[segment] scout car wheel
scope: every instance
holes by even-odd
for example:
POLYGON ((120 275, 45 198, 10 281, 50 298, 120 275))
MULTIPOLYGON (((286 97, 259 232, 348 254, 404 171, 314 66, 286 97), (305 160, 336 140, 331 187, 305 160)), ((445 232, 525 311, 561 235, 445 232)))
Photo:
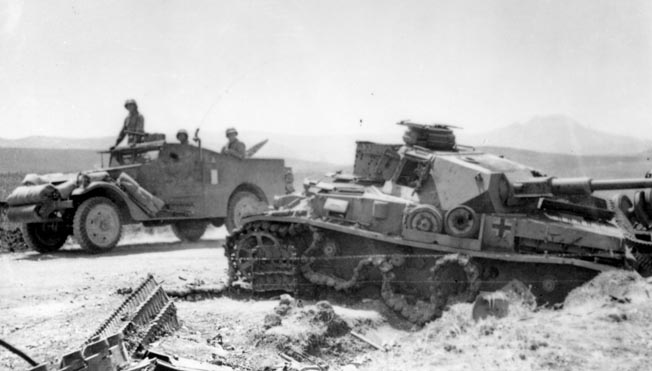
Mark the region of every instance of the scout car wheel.
POLYGON ((172 224, 172 228, 174 235, 182 241, 191 242, 195 242, 199 240, 205 232, 209 222, 203 221, 189 220, 191 221, 182 221, 176 222, 172 224))
POLYGON ((21 227, 23 237, 27 245, 34 250, 40 253, 47 253, 57 251, 62 247, 70 233, 69 229, 61 222, 50 222, 46 223, 35 223, 23 224, 21 227))
POLYGON ((231 198, 229 202, 226 223, 227 229, 230 233, 234 230, 241 227, 243 218, 250 215, 256 214, 265 210, 267 206, 265 200, 261 199, 261 197, 250 191, 242 190, 236 192, 231 198))
POLYGON ((120 239, 122 230, 122 224, 119 212, 115 204, 109 199, 102 197, 93 197, 83 202, 77 210, 74 216, 73 229, 75 238, 82 248, 92 253, 96 253, 108 251, 114 248, 120 239))

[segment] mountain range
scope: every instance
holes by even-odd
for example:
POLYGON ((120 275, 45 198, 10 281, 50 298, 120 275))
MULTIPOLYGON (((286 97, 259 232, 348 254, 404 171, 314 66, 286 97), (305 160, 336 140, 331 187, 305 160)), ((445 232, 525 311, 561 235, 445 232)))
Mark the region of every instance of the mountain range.
MULTIPOLYGON (((486 146, 524 149, 538 152, 577 155, 626 155, 652 151, 652 140, 624 135, 616 135, 596 130, 581 124, 568 116, 560 115, 534 116, 524 123, 516 123, 481 133, 468 133, 462 129, 455 132, 459 143, 480 147, 486 146)), ((355 151, 355 140, 368 140, 401 143, 401 128, 391 133, 375 133, 364 138, 357 138, 352 135, 338 134, 319 139, 320 145, 316 146, 314 136, 292 134, 273 132, 260 132, 248 131, 243 127, 241 137, 250 146, 264 139, 270 139, 260 152, 261 156, 292 158, 323 162, 342 163, 349 163, 355 151)), ((114 141, 114 137, 75 138, 40 136, 31 136, 17 139, 0 139, 0 147, 11 148, 85 149, 99 150, 108 148, 114 141)), ((204 131, 201 136, 206 148, 219 149, 224 144, 225 138, 221 132, 204 131)))
POLYGON ((463 130, 458 133, 459 141, 476 146, 506 147, 524 149, 541 152, 580 155, 619 155, 640 153, 652 150, 652 140, 645 139, 624 135, 616 135, 596 130, 584 125, 569 117, 562 115, 549 115, 545 116, 536 116, 523 123, 514 123, 510 125, 478 134, 466 134, 463 130))
MULTIPOLYGON (((517 123, 481 134, 467 134, 462 130, 456 132, 458 143, 472 145, 491 152, 497 152, 515 160, 541 169, 545 172, 565 176, 597 170, 600 175, 618 170, 619 162, 634 163, 650 170, 649 159, 652 155, 652 141, 638 138, 614 135, 594 130, 562 115, 536 116, 525 123, 517 123)), ((395 133, 375 133, 367 138, 356 138, 351 135, 334 135, 324 138, 291 134, 257 132, 242 130, 240 137, 250 146, 265 139, 270 140, 255 156, 284 158, 289 166, 294 167, 297 175, 322 173, 328 171, 351 168, 355 154, 355 139, 392 143, 401 143, 402 129, 397 128, 395 133)), ((76 171, 100 166, 100 157, 96 152, 107 148, 114 143, 114 137, 78 138, 34 136, 20 139, 0 139, 0 172, 25 172, 76 171)), ((218 151, 226 140, 222 133, 206 131, 201 134, 203 146, 218 151)))

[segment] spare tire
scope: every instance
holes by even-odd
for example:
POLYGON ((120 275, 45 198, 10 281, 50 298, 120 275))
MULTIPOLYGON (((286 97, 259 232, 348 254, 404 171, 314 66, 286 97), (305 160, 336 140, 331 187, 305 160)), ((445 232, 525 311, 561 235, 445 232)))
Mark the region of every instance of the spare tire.
POLYGON ((474 210, 467 206, 459 205, 447 211, 445 215, 445 223, 444 225, 446 233, 454 237, 463 238, 475 238, 480 228, 480 218, 474 210))

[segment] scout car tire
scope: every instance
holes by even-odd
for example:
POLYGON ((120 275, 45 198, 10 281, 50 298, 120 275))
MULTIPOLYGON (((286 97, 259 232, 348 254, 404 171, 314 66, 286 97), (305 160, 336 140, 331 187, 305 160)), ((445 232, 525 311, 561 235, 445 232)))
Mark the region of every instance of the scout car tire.
POLYGON ((242 219, 247 216, 262 211, 266 208, 266 204, 265 200, 255 193, 247 190, 239 190, 229 200, 226 222, 226 226, 229 233, 238 228, 242 225, 242 219))
POLYGON ((48 253, 56 251, 60 249, 66 241, 70 232, 63 222, 50 222, 48 223, 35 223, 23 224, 21 227, 21 231, 24 239, 27 245, 34 250, 40 253, 48 253))
POLYGON ((102 197, 93 197, 86 200, 79 206, 74 215, 73 228, 74 235, 76 240, 84 250, 93 253, 97 253, 109 251, 115 247, 120 239, 122 230, 122 224, 119 211, 115 204, 109 199, 102 197))
POLYGON ((179 221, 172 224, 172 228, 174 235, 182 241, 191 242, 196 242, 202 237, 205 232, 209 222, 204 221, 194 220, 187 220, 185 221, 179 221))

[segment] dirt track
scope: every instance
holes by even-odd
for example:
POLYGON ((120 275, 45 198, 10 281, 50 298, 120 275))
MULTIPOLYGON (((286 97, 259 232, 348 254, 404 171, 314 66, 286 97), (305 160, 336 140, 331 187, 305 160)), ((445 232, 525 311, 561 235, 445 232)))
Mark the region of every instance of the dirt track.
MULTIPOLYGON (((38 360, 52 361, 64 352, 79 346, 125 297, 117 293, 118 289, 135 286, 149 273, 153 273, 159 282, 164 282, 167 287, 180 287, 197 279, 216 284, 225 278, 226 265, 220 239, 204 240, 195 244, 185 244, 178 242, 169 234, 142 237, 152 242, 142 243, 140 239, 129 238, 112 252, 102 255, 89 255, 83 252, 75 245, 69 245, 56 254, 38 254, 32 251, 9 254, 0 254, 0 336, 38 360)), ((0 369, 14 368, 23 369, 26 364, 18 358, 9 356, 4 350, 0 350, 0 369)))
MULTIPOLYGON (((280 324, 264 329, 268 314, 274 314, 279 299, 252 300, 247 297, 224 297, 196 302, 180 301, 176 303, 182 328, 158 345, 168 352, 204 361, 225 360, 225 363, 259 369, 264 363, 278 360, 278 345, 293 342, 317 347, 320 358, 329 362, 332 370, 428 370, 432 369, 481 370, 650 370, 649 361, 652 357, 652 285, 633 273, 614 272, 601 276, 570 295, 563 310, 543 309, 535 312, 514 306, 507 318, 473 322, 470 318, 471 304, 457 304, 440 319, 420 329, 411 329, 374 299, 334 307, 335 313, 352 328, 385 347, 386 351, 378 351, 349 336, 325 337, 315 325, 315 307, 312 302, 293 308, 280 324)), ((226 278, 226 263, 221 246, 224 232, 219 229, 197 244, 180 243, 169 233, 128 238, 112 252, 104 255, 87 255, 71 244, 56 254, 40 254, 29 252, 0 254, 0 337, 22 349, 39 361, 53 362, 65 352, 76 349, 124 298, 117 290, 135 286, 150 272, 168 289, 181 289, 195 282, 205 286, 219 286, 226 278)), ((0 369, 25 369, 26 363, 0 348, 0 369)))
MULTIPOLYGON (((103 255, 88 255, 71 243, 55 254, 39 254, 32 251, 0 254, 0 314, 0 337, 25 351, 36 360, 52 363, 67 352, 77 349, 99 325, 126 297, 117 291, 138 285, 149 272, 168 290, 181 290, 196 282, 203 288, 223 285, 227 277, 226 264, 222 247, 224 230, 212 230, 200 243, 189 244, 178 242, 169 232, 153 235, 141 234, 125 238, 121 244, 111 252, 103 255)), ((257 369, 264 362, 273 365, 280 360, 276 346, 282 339, 283 333, 265 337, 262 330, 266 315, 272 313, 279 300, 253 300, 246 294, 239 298, 223 297, 198 302, 179 300, 175 303, 183 327, 172 336, 163 340, 159 346, 170 353, 204 361, 214 361, 217 356, 222 356, 228 363, 257 369), (224 348, 212 341, 217 335, 225 339, 224 348), (269 343, 257 348, 261 342, 269 343)), ((365 326, 372 322, 380 323, 385 320, 376 311, 364 310, 374 304, 357 304, 358 311, 335 307, 336 311, 353 324, 358 323, 365 326)), ((349 358, 330 355, 345 363, 356 355, 370 350, 368 346, 347 336, 335 341, 332 345, 349 350, 349 358)), ((26 363, 0 348, 0 369, 25 369, 26 363)), ((292 331, 293 337, 303 339, 314 326, 301 322, 301 317, 298 322, 282 329, 292 331)))

